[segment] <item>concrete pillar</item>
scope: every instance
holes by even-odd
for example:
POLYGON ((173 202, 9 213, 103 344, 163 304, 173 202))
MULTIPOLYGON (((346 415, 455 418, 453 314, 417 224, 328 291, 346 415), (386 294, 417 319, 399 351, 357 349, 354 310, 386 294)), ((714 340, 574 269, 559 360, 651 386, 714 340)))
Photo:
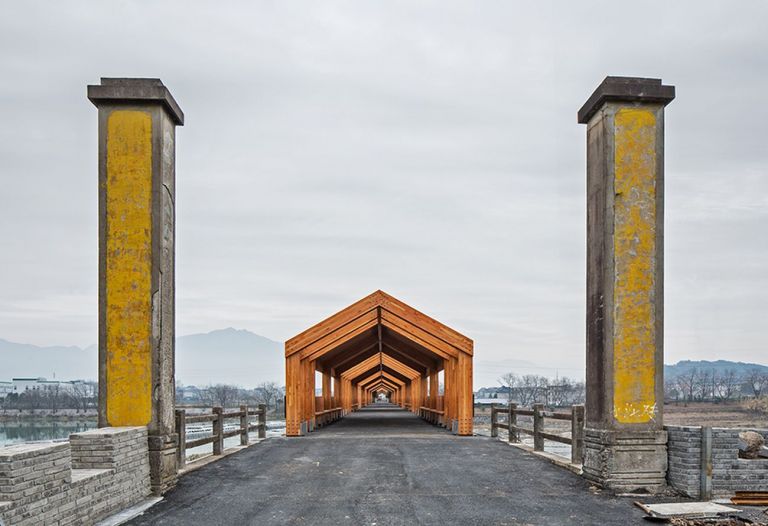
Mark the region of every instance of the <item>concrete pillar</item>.
POLYGON ((623 492, 657 492, 664 488, 667 462, 666 435, 662 426, 663 389, 663 268, 664 108, 674 97, 674 87, 662 85, 659 79, 607 77, 578 112, 578 121, 587 125, 587 386, 584 476, 606 487, 623 492))
POLYGON ((99 205, 99 426, 148 426, 152 491, 158 495, 172 487, 176 482, 178 437, 174 426, 174 350, 175 154, 175 127, 183 124, 183 113, 169 91, 159 79, 117 79, 103 78, 100 85, 88 86, 88 97, 98 109, 99 205))

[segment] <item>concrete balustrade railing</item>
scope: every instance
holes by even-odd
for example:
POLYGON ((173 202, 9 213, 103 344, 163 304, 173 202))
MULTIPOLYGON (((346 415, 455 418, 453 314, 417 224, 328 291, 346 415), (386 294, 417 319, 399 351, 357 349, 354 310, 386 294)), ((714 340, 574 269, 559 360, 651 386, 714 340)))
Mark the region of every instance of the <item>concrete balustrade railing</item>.
POLYGON ((240 435, 240 446, 249 446, 249 431, 257 430, 259 439, 266 439, 266 405, 260 404, 257 410, 249 410, 248 405, 241 405, 238 411, 225 412, 222 407, 213 407, 210 414, 201 414, 187 415, 186 410, 190 408, 208 408, 208 406, 188 406, 184 408, 175 410, 176 420, 176 429, 180 438, 177 453, 177 462, 180 470, 186 466, 186 450, 206 444, 213 443, 213 455, 218 456, 224 454, 224 439, 240 435), (186 441, 187 429, 187 424, 194 423, 205 423, 209 421, 212 425, 212 432, 210 436, 186 441), (239 428, 228 431, 224 431, 224 422, 229 419, 239 419, 239 428), (251 424, 248 416, 258 416, 258 424, 251 424))
POLYGON ((519 409, 515 403, 511 403, 506 406, 491 406, 491 437, 498 437, 498 429, 506 429, 508 433, 508 439, 510 443, 520 443, 520 432, 533 436, 534 442, 534 451, 544 451, 544 439, 571 445, 571 464, 582 464, 584 452, 584 405, 573 405, 570 413, 549 411, 545 410, 543 404, 534 404, 531 409, 519 409), (545 431, 544 418, 571 421, 571 437, 567 437, 545 431), (531 416, 533 420, 533 429, 518 426, 518 416, 531 416), (506 423, 502 423, 498 418, 502 415, 506 415, 506 423))

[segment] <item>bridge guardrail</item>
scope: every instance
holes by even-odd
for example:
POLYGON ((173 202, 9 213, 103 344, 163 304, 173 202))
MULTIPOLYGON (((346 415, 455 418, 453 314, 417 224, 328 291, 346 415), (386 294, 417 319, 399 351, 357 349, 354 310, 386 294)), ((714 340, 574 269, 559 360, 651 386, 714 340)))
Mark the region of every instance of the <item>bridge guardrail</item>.
POLYGON ((185 409, 194 408, 206 408, 210 406, 186 406, 175 410, 176 428, 179 437, 178 456, 178 466, 181 470, 186 464, 186 449, 213 443, 213 455, 222 455, 224 450, 223 443, 226 438, 240 435, 240 446, 247 446, 249 442, 249 431, 257 430, 259 439, 266 438, 266 405, 260 403, 257 410, 250 410, 247 405, 240 405, 238 411, 225 412, 222 407, 211 407, 212 413, 187 415, 185 409), (191 440, 186 440, 187 430, 187 424, 212 422, 212 435, 191 440), (225 420, 239 418, 239 424, 237 428, 226 431, 224 426, 225 420), (255 425, 249 422, 249 416, 258 416, 258 421, 255 425))
POLYGON ((430 423, 435 424, 441 424, 444 411, 424 406, 420 406, 420 411, 419 415, 425 420, 430 423))
POLYGON ((340 419, 343 415, 341 406, 334 408, 329 409, 325 410, 317 411, 315 413, 316 426, 321 427, 327 425, 335 421, 340 419))
POLYGON ((531 409, 518 409, 516 403, 511 403, 506 406, 491 406, 491 437, 497 437, 499 428, 508 430, 509 443, 520 443, 520 433, 532 435, 534 440, 534 451, 544 451, 544 440, 549 440, 571 445, 571 463, 576 464, 582 464, 584 449, 584 405, 573 405, 571 413, 561 413, 544 410, 543 404, 534 404, 531 409), (571 437, 565 437, 544 431, 544 418, 571 421, 571 437), (517 416, 533 416, 533 429, 517 426, 517 416), (507 415, 507 423, 499 422, 498 415, 507 415))

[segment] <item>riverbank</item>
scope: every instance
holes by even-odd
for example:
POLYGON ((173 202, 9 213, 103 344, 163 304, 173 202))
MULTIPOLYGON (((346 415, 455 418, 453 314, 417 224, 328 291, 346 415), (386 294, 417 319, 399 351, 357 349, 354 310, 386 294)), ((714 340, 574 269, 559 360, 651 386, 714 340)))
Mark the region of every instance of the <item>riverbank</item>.
POLYGON ((69 409, 61 409, 57 410, 41 409, 32 410, 24 409, 22 410, 10 409, 0 410, 0 422, 30 422, 71 421, 98 420, 98 414, 96 409, 81 410, 69 409))

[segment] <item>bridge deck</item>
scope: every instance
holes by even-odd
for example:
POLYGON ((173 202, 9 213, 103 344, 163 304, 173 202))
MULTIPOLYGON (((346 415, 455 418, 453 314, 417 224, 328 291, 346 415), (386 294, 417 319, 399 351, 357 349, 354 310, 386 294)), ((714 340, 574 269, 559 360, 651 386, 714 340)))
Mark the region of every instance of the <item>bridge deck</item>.
POLYGON ((438 524, 598 524, 603 525, 640 523, 642 514, 630 501, 592 492, 584 479, 539 458, 496 440, 479 437, 458 437, 423 422, 413 414, 393 407, 374 406, 349 415, 338 423, 301 438, 274 438, 185 475, 164 500, 128 524, 137 525, 215 524, 220 525, 311 524, 387 525, 438 524))

